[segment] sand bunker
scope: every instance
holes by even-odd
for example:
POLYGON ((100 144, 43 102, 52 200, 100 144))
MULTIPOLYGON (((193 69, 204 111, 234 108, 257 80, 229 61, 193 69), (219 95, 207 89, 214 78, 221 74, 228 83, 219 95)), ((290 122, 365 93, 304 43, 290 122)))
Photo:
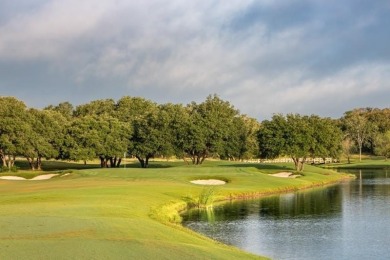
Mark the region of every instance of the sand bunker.
POLYGON ((298 175, 293 175, 293 173, 289 172, 279 172, 281 173, 271 174, 271 176, 285 178, 295 178, 300 176, 298 175))
POLYGON ((22 177, 16 176, 1 176, 0 179, 9 180, 45 180, 50 179, 55 176, 60 175, 58 174, 46 174, 44 175, 40 175, 35 177, 31 179, 26 179, 22 177))
POLYGON ((196 180, 190 181, 191 183, 201 185, 222 185, 226 184, 226 182, 221 180, 213 179, 209 179, 205 180, 196 180))

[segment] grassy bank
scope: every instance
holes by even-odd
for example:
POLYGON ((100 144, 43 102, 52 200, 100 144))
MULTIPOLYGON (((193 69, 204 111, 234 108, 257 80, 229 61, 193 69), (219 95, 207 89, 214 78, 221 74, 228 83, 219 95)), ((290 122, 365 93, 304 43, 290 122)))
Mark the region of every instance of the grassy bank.
MULTIPOLYGON (((322 185, 340 180, 343 176, 330 170, 307 166, 303 177, 293 179, 270 177, 270 173, 293 170, 291 164, 265 165, 219 162, 208 162, 200 167, 186 166, 181 162, 174 163, 153 163, 150 169, 138 169, 129 164, 126 169, 79 169, 87 166, 69 167, 74 169, 70 175, 43 181, 12 181, 0 180, 0 259, 258 259, 258 257, 211 240, 170 222, 180 221, 177 211, 186 208, 186 198, 196 198, 202 192, 203 186, 191 184, 189 180, 213 178, 226 180, 229 184, 216 188, 215 195, 218 200, 243 197, 252 197, 322 185)), ((66 167, 53 163, 46 168, 61 173, 66 167)), ((20 172, 24 175, 29 172, 20 172)))
POLYGON ((371 158, 368 158, 361 161, 360 161, 356 158, 352 159, 350 163, 343 161, 341 163, 337 163, 329 165, 322 165, 323 168, 327 168, 332 169, 332 168, 347 169, 390 169, 390 160, 384 160, 383 158, 379 157, 375 157, 371 158))

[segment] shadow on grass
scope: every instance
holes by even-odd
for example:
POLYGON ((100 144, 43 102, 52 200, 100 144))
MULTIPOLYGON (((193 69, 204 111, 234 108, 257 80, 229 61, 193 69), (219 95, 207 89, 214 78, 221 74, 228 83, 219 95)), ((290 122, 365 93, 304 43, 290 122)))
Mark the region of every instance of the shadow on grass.
MULTIPOLYGON (((255 168, 259 170, 282 171, 288 170, 290 171, 294 169, 293 164, 286 163, 276 164, 243 163, 237 162, 212 160, 208 161, 207 160, 201 165, 194 165, 190 163, 188 164, 182 161, 150 161, 147 169, 160 169, 178 167, 234 167, 239 168, 250 167, 255 168)), ((89 162, 86 164, 68 161, 60 161, 50 160, 48 161, 43 161, 42 167, 44 171, 52 171, 75 170, 101 169, 100 163, 96 162, 89 162)), ((142 167, 138 161, 125 162, 127 163, 122 163, 119 168, 139 169, 142 167)), ((30 166, 27 160, 20 159, 16 161, 15 165, 21 170, 30 170, 30 166)), ((114 169, 119 169, 117 168, 111 168, 114 169)))
MULTIPOLYGON (((67 161, 57 161, 52 160, 48 161, 42 161, 42 171, 51 171, 74 170, 98 169, 102 168, 99 163, 93 163, 89 162, 86 164, 67 161)), ((149 163, 148 168, 169 168, 173 167, 182 166, 186 164, 182 162, 153 162, 153 161, 149 163)), ((20 170, 27 170, 25 171, 31 170, 29 163, 25 160, 21 159, 16 161, 15 164, 20 170)), ((127 162, 124 164, 122 163, 120 167, 112 169, 125 168, 141 168, 140 163, 135 161, 133 162, 127 162)), ((111 168, 106 168, 109 169, 111 168)))
MULTIPOLYGON (((91 169, 100 168, 100 164, 88 163, 90 164, 82 164, 73 162, 61 161, 43 161, 42 164, 42 170, 45 171, 51 171, 68 170, 89 169, 91 169)), ((19 160, 15 162, 15 164, 19 169, 24 170, 31 170, 29 163, 27 161, 19 160)))
MULTIPOLYGON (((153 163, 149 163, 148 167, 145 169, 156 168, 170 168, 180 166, 182 165, 176 165, 173 163, 157 163, 151 162, 153 163)), ((132 163, 121 164, 120 168, 141 168, 141 167, 140 163, 136 162, 132 163)))
POLYGON ((238 167, 236 168, 250 167, 255 168, 259 170, 293 170, 294 168, 292 164, 291 165, 287 164, 263 164, 245 163, 242 163, 238 164, 225 164, 222 166, 229 167, 238 167))

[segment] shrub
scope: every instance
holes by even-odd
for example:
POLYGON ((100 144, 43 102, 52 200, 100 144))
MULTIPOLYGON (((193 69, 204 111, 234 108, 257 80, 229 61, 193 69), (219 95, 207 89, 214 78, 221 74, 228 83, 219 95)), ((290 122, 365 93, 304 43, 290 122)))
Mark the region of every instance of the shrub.
POLYGON ((2 173, 9 172, 16 172, 20 169, 16 166, 13 166, 10 168, 6 166, 2 166, 0 169, 0 172, 4 172, 2 173))

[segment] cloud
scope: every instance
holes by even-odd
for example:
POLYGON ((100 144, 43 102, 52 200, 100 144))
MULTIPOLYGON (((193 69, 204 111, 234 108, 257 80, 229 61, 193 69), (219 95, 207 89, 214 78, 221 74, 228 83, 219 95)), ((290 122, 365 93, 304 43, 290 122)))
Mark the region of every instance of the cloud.
POLYGON ((5 0, 0 7, 0 66, 7 69, 0 72, 0 89, 2 93, 35 100, 31 105, 38 105, 59 102, 65 99, 77 104, 100 98, 119 98, 124 95, 139 95, 161 102, 179 102, 202 101, 208 94, 215 93, 230 101, 243 112, 260 119, 278 112, 314 113, 326 116, 338 116, 353 106, 387 106, 386 101, 381 96, 390 94, 389 83, 390 52, 388 47, 390 35, 385 33, 390 24, 389 10, 390 4, 386 1, 315 1, 296 0, 292 1, 242 1, 202 0, 193 2, 174 0, 168 2, 159 0, 137 1, 116 0, 86 1, 67 0, 19 2, 5 0), (36 89, 44 91, 50 100, 38 97, 36 89))
POLYGON ((71 0, 67 1, 49 1, 38 9, 26 10, 13 17, 0 28, 0 33, 2 36, 0 39, 0 56, 4 58, 25 60, 25 59, 48 58, 58 58, 70 50, 69 45, 91 29, 97 24, 99 20, 110 8, 110 1, 82 1, 71 0))

